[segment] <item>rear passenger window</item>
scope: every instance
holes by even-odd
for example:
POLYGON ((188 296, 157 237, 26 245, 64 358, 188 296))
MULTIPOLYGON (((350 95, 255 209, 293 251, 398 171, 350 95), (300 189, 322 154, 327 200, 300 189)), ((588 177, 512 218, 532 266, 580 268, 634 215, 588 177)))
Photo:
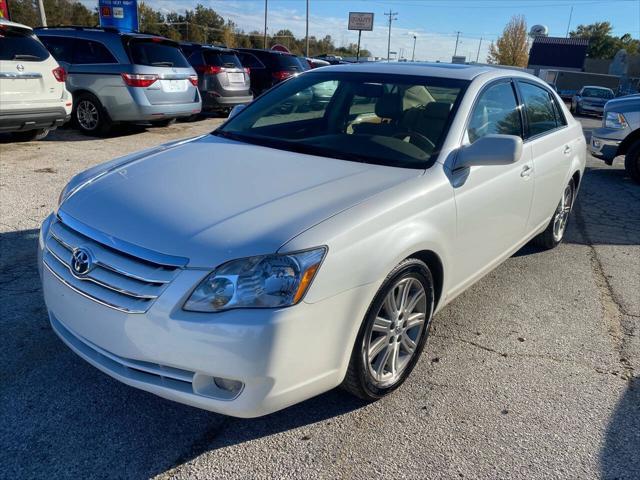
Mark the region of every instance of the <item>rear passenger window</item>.
POLYGON ((118 63, 114 57, 105 46, 98 42, 87 40, 75 40, 75 46, 73 56, 73 64, 111 64, 118 63))
POLYGON ((468 128, 468 135, 471 143, 484 136, 491 134, 501 134, 522 136, 522 126, 521 119, 514 91, 511 82, 501 82, 490 87, 481 93, 473 110, 468 128))
POLYGON ((531 137, 556 129, 558 125, 556 118, 556 114, 557 107, 546 89, 529 83, 519 82, 520 91, 521 91, 525 107, 525 112, 528 125, 528 136, 531 137))
POLYGON ((73 41, 72 39, 55 36, 48 37, 43 35, 40 39, 55 59, 63 62, 72 63, 73 41))

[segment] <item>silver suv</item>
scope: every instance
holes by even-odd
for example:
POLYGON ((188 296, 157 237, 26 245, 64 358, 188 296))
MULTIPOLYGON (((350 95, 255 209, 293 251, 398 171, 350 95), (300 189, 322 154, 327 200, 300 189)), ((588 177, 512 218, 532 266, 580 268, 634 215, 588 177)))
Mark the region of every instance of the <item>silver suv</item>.
POLYGON ((597 129, 593 130, 589 148, 592 155, 603 160, 610 166, 616 157, 624 155, 625 159, 625 167, 628 173, 633 180, 640 183, 640 94, 636 94, 611 100, 604 107, 602 127, 597 129))
POLYGON ((177 43, 165 38, 148 34, 124 33, 108 28, 57 27, 36 29, 36 34, 67 72, 67 88, 72 92, 74 100, 72 119, 76 126, 85 133, 103 135, 107 133, 115 122, 150 122, 157 125, 169 124, 176 118, 193 116, 201 111, 201 100, 198 90, 198 77, 182 53, 177 43))

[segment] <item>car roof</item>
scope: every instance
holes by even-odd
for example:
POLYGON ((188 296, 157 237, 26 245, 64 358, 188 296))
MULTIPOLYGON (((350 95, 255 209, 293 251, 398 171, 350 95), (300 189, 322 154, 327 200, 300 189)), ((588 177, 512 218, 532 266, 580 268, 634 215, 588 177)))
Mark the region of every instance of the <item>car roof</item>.
POLYGON ((608 90, 612 90, 612 89, 608 87, 598 86, 586 85, 582 87, 585 88, 597 89, 608 90))
POLYGON ((39 35, 45 35, 50 34, 63 36, 72 33, 78 33, 80 37, 88 38, 92 36, 112 35, 115 36, 125 36, 135 38, 160 38, 167 41, 179 43, 175 41, 158 34, 138 32, 124 32, 112 27, 95 27, 73 26, 56 26, 52 27, 37 27, 33 30, 39 35))
POLYGON ((280 55, 293 56, 297 56, 291 53, 290 53, 274 50, 266 49, 244 48, 236 48, 235 50, 237 51, 253 53, 262 53, 280 55))
POLYGON ((333 70, 333 71, 367 73, 374 73, 408 75, 449 78, 465 80, 471 80, 485 73, 497 73, 502 72, 506 76, 523 76, 537 78, 519 69, 510 69, 496 66, 440 63, 411 62, 368 62, 364 63, 333 65, 334 66, 323 67, 323 71, 333 70))
POLYGON ((4 25, 4 26, 13 28, 22 29, 30 31, 32 31, 32 28, 26 25, 10 21, 0 17, 0 25, 4 25))

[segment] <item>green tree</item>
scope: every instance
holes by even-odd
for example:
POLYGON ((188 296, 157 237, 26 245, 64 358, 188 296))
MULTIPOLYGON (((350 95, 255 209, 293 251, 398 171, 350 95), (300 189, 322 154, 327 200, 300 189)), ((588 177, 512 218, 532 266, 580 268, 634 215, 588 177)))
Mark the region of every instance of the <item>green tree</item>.
POLYGON ((616 39, 611 35, 612 29, 610 22, 598 22, 587 25, 579 25, 575 31, 570 32, 570 37, 577 38, 585 38, 589 39, 589 46, 587 50, 587 55, 591 58, 609 59, 613 57, 617 51, 616 39))

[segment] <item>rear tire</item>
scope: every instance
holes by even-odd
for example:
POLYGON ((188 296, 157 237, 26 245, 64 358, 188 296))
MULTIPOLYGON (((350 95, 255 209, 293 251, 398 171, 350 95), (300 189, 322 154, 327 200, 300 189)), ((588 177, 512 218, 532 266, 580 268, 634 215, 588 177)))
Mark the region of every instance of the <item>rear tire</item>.
POLYGON ((575 197, 575 185, 572 178, 565 188, 561 199, 556 210, 547 227, 544 231, 532 239, 531 243, 546 250, 554 249, 561 242, 564 237, 575 197))
POLYGON ((97 97, 89 93, 80 93, 74 100, 74 105, 72 114, 72 118, 75 126, 84 134, 94 136, 105 136, 111 131, 113 124, 108 114, 97 97))
POLYGON ((354 346, 346 375, 341 387, 356 396, 367 401, 373 401, 388 395, 402 385, 415 366, 426 343, 434 307, 434 292, 432 275, 425 263, 417 259, 407 259, 395 267, 385 280, 373 300, 362 323, 354 346))
POLYGON ((630 147, 625 156, 625 169, 634 182, 640 183, 640 141, 638 141, 630 147))
POLYGON ((11 135, 12 139, 17 142, 21 142, 36 141, 44 139, 48 134, 50 130, 48 129, 36 129, 27 131, 13 132, 11 135))

